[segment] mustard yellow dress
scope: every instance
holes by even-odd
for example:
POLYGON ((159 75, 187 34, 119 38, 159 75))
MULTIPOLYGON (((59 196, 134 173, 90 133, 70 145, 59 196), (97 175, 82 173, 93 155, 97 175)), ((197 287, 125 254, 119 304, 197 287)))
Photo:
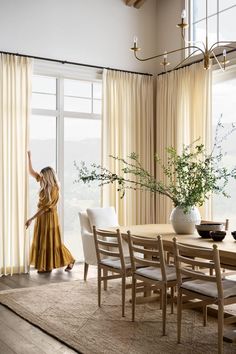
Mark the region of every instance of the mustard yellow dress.
MULTIPOLYGON (((30 264, 34 265, 39 271, 50 271, 55 268, 66 266, 74 262, 74 259, 70 252, 62 242, 57 209, 57 203, 59 199, 59 190, 55 185, 51 191, 51 201, 46 196, 44 192, 40 190, 38 206, 38 210, 44 210, 44 213, 36 218, 34 229, 34 233, 30 256, 30 264)), ((38 177, 36 181, 40 181, 38 177)))

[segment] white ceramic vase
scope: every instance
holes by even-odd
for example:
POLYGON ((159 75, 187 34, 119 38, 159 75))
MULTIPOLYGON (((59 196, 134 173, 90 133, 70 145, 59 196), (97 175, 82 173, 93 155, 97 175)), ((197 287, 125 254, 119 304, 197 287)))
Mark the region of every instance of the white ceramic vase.
POLYGON ((201 220, 201 217, 199 211, 197 207, 193 207, 188 211, 190 212, 184 213, 183 207, 177 206, 172 211, 170 216, 170 220, 174 229, 174 231, 178 234, 193 234, 195 230, 195 226, 196 224, 200 224, 201 220))

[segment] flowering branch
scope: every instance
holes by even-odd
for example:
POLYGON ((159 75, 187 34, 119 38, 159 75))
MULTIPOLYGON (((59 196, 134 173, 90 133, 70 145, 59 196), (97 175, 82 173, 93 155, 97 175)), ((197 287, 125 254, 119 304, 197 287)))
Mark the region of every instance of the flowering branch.
POLYGON ((207 154, 203 144, 198 143, 199 139, 188 145, 184 145, 181 154, 178 154, 175 148, 171 147, 166 149, 167 157, 167 162, 165 166, 160 158, 156 154, 155 159, 156 164, 160 167, 163 173, 167 178, 167 182, 158 181, 147 170, 143 168, 139 160, 139 156, 133 152, 126 159, 111 155, 110 157, 118 162, 121 172, 119 175, 100 165, 92 164, 89 170, 83 161, 79 167, 75 161, 75 166, 78 172, 78 179, 74 182, 80 182, 89 183, 93 181, 100 181, 99 186, 116 183, 117 185, 117 191, 121 193, 121 198, 124 197, 126 189, 141 190, 147 190, 153 193, 158 193, 166 196, 173 201, 174 206, 181 206, 186 213, 192 206, 200 206, 210 197, 211 193, 221 194, 228 198, 229 196, 225 190, 230 177, 236 179, 236 167, 230 170, 225 167, 219 167, 223 156, 221 143, 236 129, 232 124, 232 129, 224 135, 219 138, 220 129, 224 127, 219 119, 216 130, 216 135, 211 153, 207 154))

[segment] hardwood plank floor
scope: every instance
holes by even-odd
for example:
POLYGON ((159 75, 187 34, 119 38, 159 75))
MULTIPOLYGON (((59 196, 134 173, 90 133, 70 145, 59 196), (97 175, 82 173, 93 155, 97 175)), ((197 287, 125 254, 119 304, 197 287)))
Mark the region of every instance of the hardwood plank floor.
MULTIPOLYGON (((76 352, 39 329, 21 318, 0 304, 0 354, 71 354, 76 352)), ((8 276, 4 276, 0 278, 0 292, 6 290, 39 286, 53 283, 57 283, 76 280, 83 279, 83 264, 77 262, 71 272, 65 272, 63 268, 54 270, 50 273, 37 273, 37 271, 33 269, 27 274, 8 276)), ((88 277, 96 277, 96 267, 90 266, 88 273, 88 277)))

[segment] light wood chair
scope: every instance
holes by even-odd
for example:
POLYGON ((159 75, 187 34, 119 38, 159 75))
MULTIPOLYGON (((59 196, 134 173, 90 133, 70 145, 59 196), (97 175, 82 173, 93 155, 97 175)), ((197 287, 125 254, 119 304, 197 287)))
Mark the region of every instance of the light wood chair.
MULTIPOLYGON (((231 304, 236 302, 236 281, 226 279, 222 279, 219 251, 216 244, 214 244, 212 249, 196 248, 179 244, 174 237, 174 252, 178 284, 177 307, 177 337, 178 343, 180 343, 181 335, 181 321, 183 308, 191 308, 199 306, 203 307, 204 326, 207 322, 207 306, 210 304, 214 304, 218 305, 218 353, 223 353, 223 339, 224 317, 224 306, 231 304), (209 273, 202 273, 190 268, 192 267, 208 268, 210 272, 209 273), (200 300, 190 303, 183 303, 183 295, 186 295, 189 299, 200 300), (188 276, 188 280, 182 278, 188 276)), ((233 316, 224 320, 228 323, 235 322, 235 317, 233 316)))
POLYGON ((137 290, 137 281, 141 281, 145 286, 145 284, 153 290, 159 289, 161 295, 163 334, 164 336, 166 333, 166 318, 167 296, 167 288, 171 287, 171 307, 173 313, 173 302, 174 288, 177 283, 176 271, 174 266, 168 265, 165 264, 164 253, 161 236, 159 236, 155 239, 144 238, 132 235, 128 230, 128 239, 132 269, 132 321, 135 321, 136 298, 137 290), (138 268, 137 265, 142 265, 142 268, 138 268))
POLYGON ((108 289, 107 288, 107 281, 113 279, 122 278, 122 316, 125 317, 125 301, 126 279, 127 276, 131 276, 131 266, 130 257, 124 257, 123 253, 121 236, 119 228, 116 232, 105 232, 98 230, 93 225, 93 232, 96 252, 97 258, 98 280, 98 306, 101 307, 101 282, 104 281, 104 290, 108 289), (110 276, 109 272, 113 273, 110 276))

